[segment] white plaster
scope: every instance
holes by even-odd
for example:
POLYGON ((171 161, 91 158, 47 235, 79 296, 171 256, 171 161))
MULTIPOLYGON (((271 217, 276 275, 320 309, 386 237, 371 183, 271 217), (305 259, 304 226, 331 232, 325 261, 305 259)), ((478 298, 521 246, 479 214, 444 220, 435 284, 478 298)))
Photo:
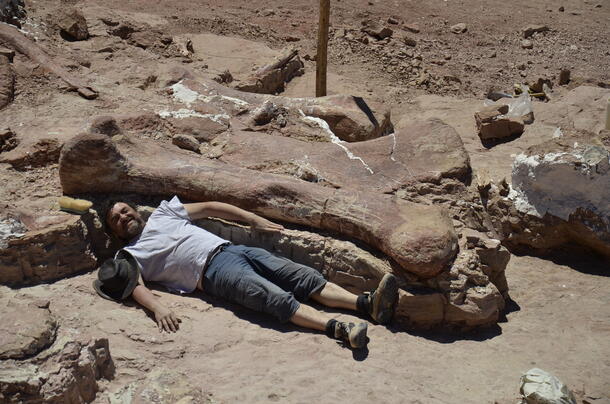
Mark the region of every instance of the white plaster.
POLYGON ((182 119, 192 117, 196 117, 200 118, 209 119, 213 121, 222 125, 227 125, 230 118, 230 116, 226 114, 202 114, 198 112, 192 110, 186 109, 180 109, 175 111, 159 111, 158 115, 163 118, 174 117, 172 118, 182 119))
POLYGON ((548 153, 543 156, 528 156, 522 153, 515 158, 512 170, 512 187, 508 196, 514 203, 517 210, 540 217, 547 213, 566 220, 579 208, 587 209, 602 219, 610 227, 610 155, 600 147, 589 146, 572 152, 548 153), (589 156, 590 161, 586 161, 585 156, 589 156))
POLYGON ((331 142, 342 148, 345 152, 349 159, 353 160, 357 160, 361 162, 364 167, 370 174, 374 174, 374 172, 362 158, 354 155, 345 145, 343 141, 338 138, 332 131, 329 126, 327 122, 320 118, 305 115, 305 114, 302 110, 298 110, 302 118, 306 122, 311 123, 319 127, 329 135, 331 142))
POLYGON ((19 221, 11 218, 7 218, 6 220, 0 220, 0 248, 4 249, 4 248, 8 247, 8 240, 12 238, 19 238, 25 234, 27 230, 23 224, 19 221))
POLYGON ((173 98, 177 101, 181 102, 189 106, 199 98, 199 93, 196 92, 183 85, 181 81, 171 86, 173 93, 173 98))
MULTIPOLYGON (((203 95, 198 92, 191 89, 182 84, 182 81, 174 84, 170 87, 173 92, 173 96, 174 100, 184 103, 188 107, 197 100, 200 100, 209 103, 219 100, 227 101, 237 106, 242 107, 249 105, 249 103, 243 100, 236 98, 217 94, 215 95, 203 95)), ((203 86, 207 89, 206 85, 202 83, 203 86)))

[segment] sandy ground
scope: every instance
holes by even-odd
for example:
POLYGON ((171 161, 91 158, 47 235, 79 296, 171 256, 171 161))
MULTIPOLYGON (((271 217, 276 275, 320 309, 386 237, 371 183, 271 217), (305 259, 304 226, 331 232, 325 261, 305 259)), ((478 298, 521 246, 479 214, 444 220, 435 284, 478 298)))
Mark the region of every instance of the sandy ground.
MULTIPOLYGON (((8 295, 46 297, 62 328, 108 338, 117 369, 116 379, 106 384, 95 402, 106 403, 111 395, 159 368, 182 375, 191 385, 207 393, 211 402, 236 403, 266 402, 493 403, 517 403, 520 374, 538 366, 562 379, 583 403, 610 403, 610 279, 607 265, 579 258, 568 263, 514 255, 506 271, 514 303, 506 320, 493 329, 458 337, 444 333, 420 334, 376 326, 369 327, 370 344, 366 352, 355 353, 320 334, 306 332, 291 325, 279 326, 264 316, 197 295, 182 297, 158 291, 160 298, 184 320, 177 335, 159 334, 153 320, 140 308, 119 306, 99 299, 90 286, 96 275, 91 273, 44 285, 0 292, 8 295)), ((608 49, 610 1, 483 2, 479 0, 414 2, 333 1, 333 28, 359 29, 361 19, 396 17, 400 22, 419 24, 418 49, 431 76, 459 75, 459 85, 407 86, 408 78, 383 70, 375 49, 357 46, 348 52, 343 43, 331 41, 329 93, 351 93, 391 104, 395 123, 415 117, 439 117, 454 126, 463 139, 475 170, 487 169, 495 180, 510 176, 511 155, 549 138, 566 116, 584 128, 599 129, 610 90, 601 87, 557 88, 551 104, 536 103, 537 122, 519 139, 490 149, 482 147, 475 134, 473 116, 489 86, 509 90, 514 82, 546 75, 554 77, 565 64, 581 82, 607 83, 610 58, 608 49), (549 24, 552 32, 534 38, 535 46, 531 52, 520 47, 520 28, 535 22, 549 24), (453 35, 448 27, 458 22, 468 23, 468 33, 453 35)), ((314 54, 317 3, 282 0, 276 3, 235 1, 127 2, 111 0, 100 2, 74 0, 59 2, 30 2, 30 14, 40 26, 24 25, 29 31, 51 26, 57 8, 70 4, 84 7, 87 16, 109 9, 134 21, 144 22, 171 35, 192 35, 196 57, 188 68, 219 71, 226 65, 235 75, 244 74, 285 46, 297 46, 303 54, 314 54), (240 39, 215 42, 210 33, 259 41, 255 50, 240 39), (298 42, 285 42, 288 36, 299 37, 298 42)), ((98 52, 110 39, 101 36, 82 43, 40 38, 40 44, 63 53, 64 66, 70 58, 89 60, 91 66, 74 65, 70 68, 90 78, 103 94, 93 103, 61 90, 61 85, 22 57, 14 64, 18 76, 16 101, 0 114, 0 126, 8 125, 33 138, 48 137, 60 127, 60 141, 82 130, 83 117, 137 110, 144 102, 155 111, 163 106, 163 89, 137 89, 147 76, 174 62, 150 52, 113 42, 113 56, 98 52)), ((31 210, 48 210, 60 193, 56 165, 22 171, 0 165, 2 184, 1 205, 12 208, 26 198, 31 210)), ((292 96, 313 96, 314 62, 306 62, 306 74, 290 83, 285 94, 292 96)))
MULTIPOLYGON (((465 336, 452 336, 445 333, 418 334, 377 326, 370 326, 368 350, 356 353, 319 334, 306 332, 291 325, 278 325, 267 317, 199 295, 177 296, 160 291, 154 292, 183 319, 182 328, 175 334, 159 334, 154 322, 142 309, 122 307, 111 302, 100 300, 90 287, 95 274, 81 275, 52 284, 20 289, 17 294, 51 299, 51 311, 59 316, 61 327, 99 336, 108 336, 112 355, 117 366, 117 375, 94 402, 105 403, 108 395, 143 377, 147 372, 165 368, 181 374, 191 385, 201 389, 215 402, 227 403, 246 402, 330 403, 346 401, 356 403, 517 403, 520 375, 531 368, 538 367, 553 373, 568 385, 582 402, 610 403, 610 294, 610 278, 600 274, 604 269, 594 262, 571 264, 586 267, 589 273, 539 258, 514 256, 506 270, 514 302, 505 322, 492 329, 465 336)), ((342 313, 340 318, 353 319, 349 314, 342 313)))

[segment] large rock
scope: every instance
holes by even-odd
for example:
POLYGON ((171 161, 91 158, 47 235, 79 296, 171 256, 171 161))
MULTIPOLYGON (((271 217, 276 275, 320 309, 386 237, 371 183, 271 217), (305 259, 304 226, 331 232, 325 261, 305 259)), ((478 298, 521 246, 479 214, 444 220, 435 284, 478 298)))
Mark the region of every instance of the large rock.
POLYGON ((180 108, 176 111, 163 111, 164 114, 172 115, 178 111, 182 114, 190 114, 192 118, 202 114, 204 119, 224 118, 231 118, 231 127, 244 128, 252 126, 253 115, 257 112, 258 108, 269 102, 282 109, 288 114, 300 121, 303 116, 322 119, 337 137, 345 141, 359 141, 376 138, 391 132, 393 128, 390 118, 390 109, 378 104, 367 102, 363 98, 352 96, 336 95, 314 98, 291 98, 261 94, 247 93, 226 87, 212 80, 197 80, 185 79, 170 86, 174 101, 180 104, 180 108), (212 107, 215 112, 209 112, 212 107))
POLYGON ((84 17, 80 11, 75 9, 68 9, 61 15, 58 23, 61 35, 68 40, 73 41, 80 41, 88 39, 89 35, 87 23, 84 17))
POLYGON ((31 359, 23 360, 6 360, 0 361, 0 401, 4 403, 52 403, 73 404, 88 403, 94 400, 99 389, 98 380, 103 378, 108 380, 113 378, 115 369, 110 353, 107 338, 93 338, 82 335, 76 330, 67 330, 66 334, 58 337, 54 344, 31 359))
POLYGON ((64 193, 110 193, 129 192, 145 194, 168 195, 176 194, 190 200, 221 200, 273 219, 334 231, 362 241, 384 252, 406 270, 423 277, 431 277, 449 266, 457 251, 457 238, 450 219, 444 211, 439 208, 402 201, 390 195, 377 195, 369 192, 337 190, 285 177, 238 168, 176 150, 169 150, 154 142, 142 139, 136 144, 128 139, 115 143, 105 135, 84 134, 76 137, 64 145, 60 161, 60 178, 64 193))
POLYGON ((492 139, 502 139, 521 134, 524 130, 524 123, 519 119, 506 116, 509 110, 509 105, 491 105, 474 114, 479 137, 484 141, 492 139))
POLYGON ((499 231, 505 238, 505 243, 513 247, 526 246, 543 251, 570 244, 590 248, 610 258, 610 163, 610 137, 607 131, 605 136, 595 136, 589 133, 570 134, 530 148, 516 157, 513 165, 512 188, 508 198, 496 197, 490 207, 490 211, 499 231))
POLYGON ((453 128, 439 121, 413 121, 393 134, 376 139, 353 143, 341 142, 326 126, 329 142, 308 142, 297 139, 250 132, 236 132, 223 134, 216 138, 215 145, 207 147, 207 154, 229 164, 266 172, 289 175, 306 181, 338 188, 360 188, 381 194, 392 192, 418 182, 437 182, 442 178, 453 178, 466 182, 470 174, 469 158, 460 138, 453 128))
POLYGON ((14 230, 7 233, 0 232, 0 284, 13 286, 34 284, 46 281, 56 280, 79 272, 95 269, 96 261, 91 252, 86 228, 78 216, 62 215, 60 216, 36 216, 23 218, 28 224, 17 226, 8 219, 0 219, 0 228, 5 227, 20 228, 24 230, 14 230))
POLYGON ((13 359, 25 359, 33 356, 47 348, 55 341, 57 326, 56 322, 49 310, 43 307, 39 308, 33 304, 29 305, 14 299, 9 300, 3 299, 3 303, 0 311, 2 314, 2 320, 0 323, 0 360, 13 359))

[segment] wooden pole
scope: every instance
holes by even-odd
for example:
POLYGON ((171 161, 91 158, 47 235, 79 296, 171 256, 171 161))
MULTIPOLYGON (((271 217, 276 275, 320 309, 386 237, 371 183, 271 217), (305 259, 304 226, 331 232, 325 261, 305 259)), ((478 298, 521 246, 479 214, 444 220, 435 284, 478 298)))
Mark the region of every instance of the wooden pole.
POLYGON ((316 97, 325 96, 327 93, 326 81, 327 83, 327 51, 329 27, 330 7, 330 0, 320 0, 320 12, 319 21, 318 42, 316 60, 316 97))

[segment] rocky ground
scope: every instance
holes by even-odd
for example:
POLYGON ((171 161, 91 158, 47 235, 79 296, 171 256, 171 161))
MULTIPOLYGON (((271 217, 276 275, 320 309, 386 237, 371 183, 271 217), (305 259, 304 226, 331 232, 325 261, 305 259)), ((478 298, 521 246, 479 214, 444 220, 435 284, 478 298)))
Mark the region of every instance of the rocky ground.
MULTIPOLYGON (((603 131, 609 94, 609 3, 604 1, 429 2, 332 1, 328 93, 363 96, 379 123, 372 126, 347 99, 336 98, 313 105, 317 3, 63 1, 25 2, 26 17, 17 9, 20 2, 0 0, 13 17, 1 20, 22 25, 19 32, 0 22, 0 398, 11 403, 42 397, 49 402, 320 402, 511 403, 519 400, 519 375, 534 366, 558 375, 583 403, 610 403, 610 137, 603 131), (74 136, 108 142, 111 136, 121 159, 152 175, 145 180, 154 187, 205 195, 205 178, 183 177, 172 185, 174 163, 193 172, 200 163, 212 171, 224 167, 243 181, 265 188, 263 201, 248 206, 287 224, 288 231, 274 238, 260 238, 239 227, 211 222, 202 224, 234 240, 262 245, 319 268, 327 277, 355 291, 370 289, 385 271, 400 274, 402 302, 392 327, 371 326, 367 352, 351 352, 323 336, 279 325, 264 317, 198 294, 180 298, 158 289, 155 293, 184 320, 176 335, 159 334, 147 312, 101 300, 90 287, 97 261, 111 252, 95 213, 80 217, 58 211, 57 199, 64 191, 102 202, 105 172, 94 162, 104 157, 74 136), (484 112, 488 91, 512 93, 514 84, 548 79, 547 101, 532 99, 533 120, 484 112), (322 201, 324 213, 351 225, 312 223, 292 217, 276 207, 286 201, 264 181, 276 178, 303 212, 322 201), (411 238, 396 248, 375 229, 416 212, 430 233, 411 220, 411 238), (520 132, 501 139, 493 137, 515 125, 520 132), (355 191, 364 207, 346 202, 355 191), (257 170, 256 177, 239 177, 242 169, 257 170), (485 139, 480 125, 489 125, 491 139, 485 139), (570 70, 570 79, 560 81, 560 70, 570 70), (326 211, 329 201, 338 201, 336 211, 326 211), (278 98, 242 92, 278 93, 278 98), (385 217, 370 212, 379 205, 385 217)), ((159 197, 141 196, 131 171, 109 192, 126 192, 143 207, 154 206, 159 197)), ((217 188, 238 203, 252 196, 236 188, 217 188)))

